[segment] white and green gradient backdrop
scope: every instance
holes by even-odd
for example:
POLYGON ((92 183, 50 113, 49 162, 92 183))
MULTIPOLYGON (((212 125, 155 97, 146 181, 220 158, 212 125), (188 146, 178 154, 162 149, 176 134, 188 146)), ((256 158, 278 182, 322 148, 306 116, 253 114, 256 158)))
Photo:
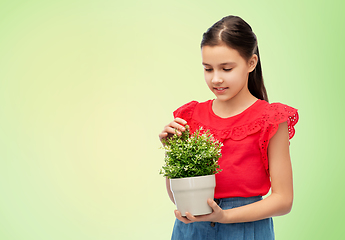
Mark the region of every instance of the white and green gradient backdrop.
POLYGON ((204 82, 199 47, 202 33, 217 20, 229 14, 238 15, 250 23, 258 37, 265 82, 271 102, 278 101, 299 108, 300 120, 296 127, 296 134, 290 145, 294 172, 295 199, 292 213, 275 219, 276 239, 339 239, 343 236, 344 210, 344 101, 344 78, 342 73, 344 60, 344 5, 340 1, 167 1, 155 0, 118 2, 109 0, 18 1, 3 0, 0 4, 0 240, 48 240, 169 239, 174 221, 173 205, 167 196, 163 177, 158 174, 163 162, 163 155, 158 136, 164 125, 172 120, 172 110, 191 100, 203 101, 213 97, 204 82))

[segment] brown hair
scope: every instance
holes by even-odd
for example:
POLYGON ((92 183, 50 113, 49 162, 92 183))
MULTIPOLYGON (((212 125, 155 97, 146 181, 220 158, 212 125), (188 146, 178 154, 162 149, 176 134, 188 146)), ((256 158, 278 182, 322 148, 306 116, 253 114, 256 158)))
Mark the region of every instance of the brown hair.
POLYGON ((214 46, 224 44, 228 45, 227 46, 237 50, 241 56, 247 60, 251 58, 253 54, 257 54, 258 60, 256 67, 253 71, 249 73, 248 82, 248 88, 251 94, 259 99, 268 101, 268 98, 265 86, 264 85, 262 73, 261 66, 259 51, 256 36, 252 30, 249 24, 239 17, 230 15, 221 19, 209 28, 203 35, 201 43, 201 48, 204 46, 214 46))

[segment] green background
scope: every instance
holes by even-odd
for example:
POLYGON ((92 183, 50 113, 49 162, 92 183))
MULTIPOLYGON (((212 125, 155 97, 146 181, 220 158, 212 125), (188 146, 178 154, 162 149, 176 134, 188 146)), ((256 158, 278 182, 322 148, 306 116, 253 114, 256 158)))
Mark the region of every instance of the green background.
POLYGON ((215 22, 229 14, 241 16, 251 25, 258 38, 265 83, 271 102, 281 102, 299 109, 300 119, 290 146, 294 173, 295 200, 292 212, 285 216, 275 218, 276 239, 340 239, 343 235, 344 211, 344 126, 344 87, 343 66, 345 53, 344 42, 344 5, 340 1, 167 1, 155 0, 118 2, 109 0, 17 1, 3 0, 0 4, 0 240, 74 239, 169 239, 174 221, 174 206, 167 196, 163 177, 158 174, 163 162, 164 152, 160 148, 158 134, 172 119, 172 110, 191 100, 204 101, 214 97, 204 82, 199 46, 202 33, 215 22))

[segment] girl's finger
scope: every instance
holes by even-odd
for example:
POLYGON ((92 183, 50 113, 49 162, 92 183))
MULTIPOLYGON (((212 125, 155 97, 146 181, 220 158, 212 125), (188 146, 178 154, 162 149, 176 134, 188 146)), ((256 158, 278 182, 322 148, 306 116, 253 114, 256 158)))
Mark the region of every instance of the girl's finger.
POLYGON ((174 121, 172 122, 168 125, 174 129, 176 129, 182 132, 186 130, 186 128, 182 125, 174 121))
POLYGON ((175 210, 174 213, 175 213, 175 217, 182 222, 186 224, 191 223, 191 221, 185 217, 182 217, 181 213, 177 210, 175 210))
POLYGON ((186 215, 187 219, 188 219, 193 222, 197 220, 195 216, 194 216, 188 212, 186 212, 186 215))
POLYGON ((168 136, 168 133, 166 132, 162 132, 159 134, 159 138, 162 139, 168 136))
POLYGON ((183 119, 179 118, 175 118, 174 121, 173 121, 164 127, 163 131, 159 134, 159 138, 161 141, 166 138, 170 137, 175 134, 177 134, 180 136, 183 134, 181 133, 187 129, 182 125, 184 125, 188 123, 183 119))
POLYGON ((216 210, 220 209, 220 208, 217 203, 213 200, 212 199, 208 199, 207 202, 210 207, 214 210, 216 210))
POLYGON ((208 199, 208 201, 207 201, 209 206, 213 209, 213 212, 217 213, 221 211, 222 210, 216 202, 212 199, 208 199))
POLYGON ((181 135, 184 130, 185 132, 185 128, 182 126, 174 122, 171 122, 169 125, 165 126, 162 132, 163 133, 167 133, 171 135, 176 134, 181 135))
POLYGON ((176 134, 180 135, 183 133, 180 133, 184 130, 180 130, 177 128, 175 128, 171 126, 166 126, 163 131, 164 132, 165 132, 172 135, 178 133, 176 134))
POLYGON ((178 117, 174 119, 174 121, 179 123, 183 125, 186 125, 187 123, 187 121, 181 118, 178 117))

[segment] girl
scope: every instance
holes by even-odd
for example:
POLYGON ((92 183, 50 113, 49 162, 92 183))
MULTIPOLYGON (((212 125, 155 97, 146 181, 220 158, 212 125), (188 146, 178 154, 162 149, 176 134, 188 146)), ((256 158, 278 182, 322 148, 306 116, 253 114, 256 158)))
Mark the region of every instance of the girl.
MULTIPOLYGON (((274 235, 272 217, 286 214, 290 212, 293 200, 292 170, 289 152, 289 140, 294 136, 294 126, 298 120, 297 109, 278 103, 269 104, 262 76, 260 59, 256 36, 249 25, 242 18, 235 16, 227 16, 216 23, 205 32, 201 43, 202 61, 206 83, 217 98, 200 103, 193 100, 174 111, 174 120, 164 127, 163 131, 159 134, 160 140, 170 137, 176 132, 180 135, 185 129, 184 125, 188 124, 192 133, 201 126, 205 129, 209 129, 214 136, 224 144, 222 151, 222 157, 219 161, 220 168, 224 170, 216 175, 215 199, 209 199, 208 203, 213 210, 211 214, 200 216, 194 216, 187 212, 186 217, 182 217, 180 212, 175 209, 176 220, 173 231, 172 239, 248 239, 274 239, 274 235), (262 198, 271 188, 271 193, 266 199, 262 198)), ((166 182, 168 194, 174 203, 168 180, 166 182)))

